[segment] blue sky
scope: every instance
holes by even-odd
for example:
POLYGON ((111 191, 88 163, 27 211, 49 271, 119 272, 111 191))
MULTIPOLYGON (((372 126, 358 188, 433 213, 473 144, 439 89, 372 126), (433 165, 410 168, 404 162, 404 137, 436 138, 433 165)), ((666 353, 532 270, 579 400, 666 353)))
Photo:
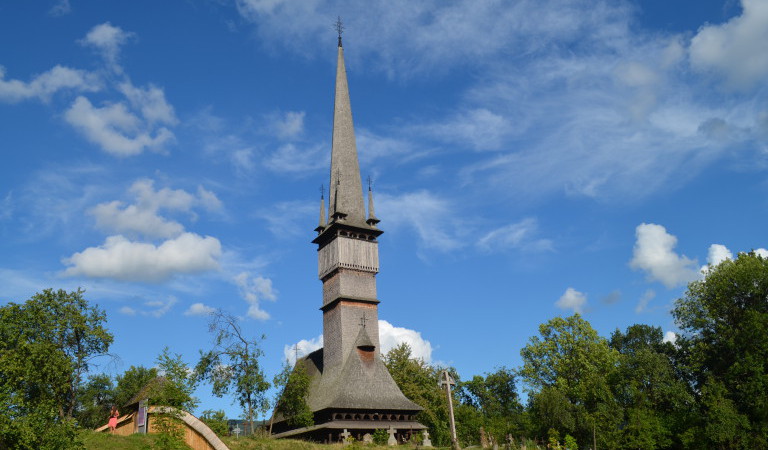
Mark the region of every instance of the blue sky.
MULTIPOLYGON (((765 230, 768 157, 768 3, 763 0, 677 1, 524 0, 511 2, 218 0, 93 2, 55 1, 0 3, 0 146, 3 156, 0 187, 0 302, 21 302, 45 288, 86 289, 86 297, 106 310, 120 360, 102 369, 117 375, 132 365, 150 366, 165 345, 194 365, 199 350, 210 347, 205 312, 219 307, 240 317, 251 336, 266 334, 264 368, 271 378, 296 342, 304 353, 321 344, 321 293, 313 235, 318 215, 320 185, 328 182, 336 51, 335 20, 340 14, 345 22, 344 47, 363 178, 371 175, 381 229, 378 285, 383 346, 406 341, 426 360, 456 366, 462 378, 520 364, 519 352, 542 322, 578 311, 604 336, 638 322, 661 326, 670 338, 677 331, 669 311, 687 283, 701 276, 701 267, 739 252, 768 247, 765 230)), ((225 409, 232 416, 239 414, 227 399, 214 399, 200 386, 201 409, 225 409)))

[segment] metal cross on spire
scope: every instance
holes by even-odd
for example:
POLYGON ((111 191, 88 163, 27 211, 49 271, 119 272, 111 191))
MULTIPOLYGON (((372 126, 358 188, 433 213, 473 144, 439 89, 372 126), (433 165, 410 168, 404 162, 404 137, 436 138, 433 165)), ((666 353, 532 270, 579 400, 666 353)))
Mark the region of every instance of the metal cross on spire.
POLYGON ((322 183, 319 189, 321 195, 321 199, 325 198, 324 197, 324 186, 322 183))
POLYGON ((369 191, 373 190, 372 189, 372 180, 370 176, 370 174, 367 178, 368 188, 369 191))
POLYGON ((334 25, 334 26, 338 34, 338 46, 342 48, 342 34, 344 29, 342 21, 339 15, 334 25))

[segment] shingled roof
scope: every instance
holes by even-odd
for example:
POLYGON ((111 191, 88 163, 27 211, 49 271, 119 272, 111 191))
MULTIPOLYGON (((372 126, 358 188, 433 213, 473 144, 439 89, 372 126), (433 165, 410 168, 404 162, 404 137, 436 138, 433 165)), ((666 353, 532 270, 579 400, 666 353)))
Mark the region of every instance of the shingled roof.
POLYGON ((314 412, 326 409, 357 409, 421 411, 421 407, 407 398, 400 390, 381 359, 373 353, 368 361, 361 348, 373 346, 365 328, 361 328, 354 346, 343 365, 325 369, 322 362, 324 349, 317 350, 301 360, 312 379, 307 400, 310 409, 314 412))

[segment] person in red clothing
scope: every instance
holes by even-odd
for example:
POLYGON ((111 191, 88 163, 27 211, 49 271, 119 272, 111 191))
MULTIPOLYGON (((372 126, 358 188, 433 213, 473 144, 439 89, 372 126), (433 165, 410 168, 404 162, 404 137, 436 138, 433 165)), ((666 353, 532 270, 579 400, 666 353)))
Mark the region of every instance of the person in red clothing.
POLYGON ((115 406, 113 405, 111 409, 111 411, 108 424, 111 433, 114 433, 115 430, 117 425, 117 420, 119 416, 119 412, 115 406))

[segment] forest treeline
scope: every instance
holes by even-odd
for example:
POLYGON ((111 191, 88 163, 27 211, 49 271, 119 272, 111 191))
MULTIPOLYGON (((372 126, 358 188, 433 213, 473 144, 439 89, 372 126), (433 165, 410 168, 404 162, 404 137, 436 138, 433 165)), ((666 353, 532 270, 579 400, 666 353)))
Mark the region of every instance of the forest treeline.
MULTIPOLYGON (((684 296, 676 301, 671 313, 680 332, 674 341, 665 340, 660 328, 639 323, 601 337, 580 314, 550 319, 521 349, 522 367, 501 367, 490 373, 461 379, 454 369, 435 366, 412 356, 409 346, 401 344, 382 357, 403 393, 424 408, 417 418, 429 428, 433 444, 450 445, 447 396, 438 385, 440 371, 448 370, 457 381, 453 394, 458 439, 462 446, 477 445, 540 443, 551 448, 650 449, 768 449, 768 260, 753 253, 743 253, 706 270, 703 279, 690 283, 684 296)), ((0 308, 0 448, 78 448, 78 429, 94 427, 104 422, 111 404, 123 404, 160 374, 164 380, 151 395, 155 401, 189 409, 196 405, 192 392, 199 381, 209 382, 215 395, 228 396, 242 408, 245 417, 263 414, 277 402, 266 397, 268 384, 259 364, 261 338, 246 337, 232 317, 220 312, 211 318, 212 347, 202 352, 200 360, 193 368, 167 349, 158 357, 156 368, 132 367, 116 378, 94 372, 94 361, 107 357, 113 337, 104 326, 106 314, 85 300, 82 291, 71 292, 47 290, 22 304, 9 303, 0 308)), ((296 415, 297 424, 311 422, 306 406, 301 404, 307 380, 286 366, 274 380, 285 400, 277 405, 286 416, 296 415)), ((223 412, 206 411, 203 417, 220 430, 223 412)))

